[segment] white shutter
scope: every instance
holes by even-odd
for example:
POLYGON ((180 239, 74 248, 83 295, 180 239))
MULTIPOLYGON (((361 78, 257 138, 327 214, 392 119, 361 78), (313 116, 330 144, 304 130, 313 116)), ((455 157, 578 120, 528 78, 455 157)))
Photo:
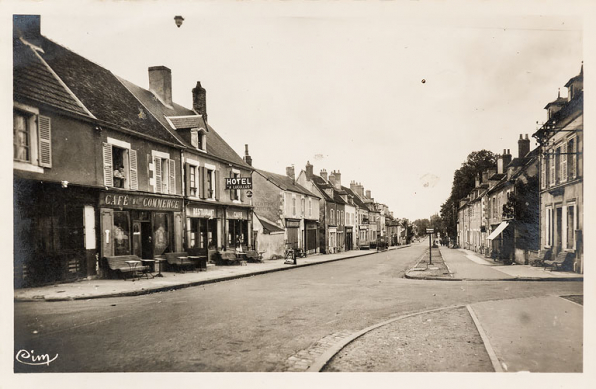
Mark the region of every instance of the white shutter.
POLYGON ((169 193, 172 194, 176 194, 176 167, 175 160, 170 159, 168 160, 169 166, 169 193))
POLYGON ((155 192, 157 193, 161 193, 162 191, 162 178, 161 159, 157 157, 154 160, 155 181, 155 192))
POLYGON ((555 185, 555 162, 556 160, 554 150, 551 149, 548 154, 550 161, 550 167, 549 176, 550 174, 549 182, 549 186, 551 186, 555 185))
POLYGON ((39 166, 46 167, 52 167, 51 137, 51 118, 44 116, 38 116, 38 130, 39 152, 39 166))
POLYGON ((542 157, 541 166, 541 188, 543 188, 543 190, 546 186, 546 180, 547 176, 546 171, 547 163, 546 165, 546 160, 545 156, 542 157))
POLYGON ((113 178, 112 153, 112 145, 104 142, 103 145, 103 159, 104 181, 104 185, 108 187, 113 187, 113 178))
POLYGON ((131 149, 130 152, 130 189, 133 190, 138 190, 138 175, 137 158, 137 154, 136 150, 131 149))

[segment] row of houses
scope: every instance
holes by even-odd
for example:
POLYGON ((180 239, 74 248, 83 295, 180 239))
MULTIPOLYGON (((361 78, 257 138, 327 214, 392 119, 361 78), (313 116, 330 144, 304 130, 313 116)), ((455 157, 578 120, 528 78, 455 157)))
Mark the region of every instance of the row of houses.
POLYGON ((34 15, 15 15, 13 22, 13 172, 14 268, 15 288, 86 277, 103 277, 107 275, 106 256, 135 255, 147 259, 162 257, 165 253, 185 251, 207 255, 210 260, 220 251, 251 248, 264 252, 266 258, 282 255, 288 244, 299 247, 310 253, 328 253, 368 246, 386 233, 384 221, 390 218, 387 208, 363 193, 363 187, 354 183, 350 189, 341 186, 341 173, 312 175, 312 165, 295 179, 293 167, 285 176, 254 169, 247 145, 244 157, 240 157, 208 122, 206 92, 199 81, 192 89, 192 109, 186 108, 172 101, 172 71, 162 65, 148 68, 148 88, 143 88, 115 75, 108 70, 41 35, 41 19, 34 15))
POLYGON ((566 98, 560 97, 546 105, 547 120, 533 135, 539 146, 530 151, 530 138, 520 134, 517 157, 513 159, 509 149, 498 156, 497 166, 487 170, 477 177, 475 186, 468 196, 460 201, 458 213, 458 244, 463 247, 509 263, 527 264, 534 258, 553 257, 565 252, 573 259, 569 269, 583 274, 583 64, 579 74, 565 83, 568 93, 566 98))

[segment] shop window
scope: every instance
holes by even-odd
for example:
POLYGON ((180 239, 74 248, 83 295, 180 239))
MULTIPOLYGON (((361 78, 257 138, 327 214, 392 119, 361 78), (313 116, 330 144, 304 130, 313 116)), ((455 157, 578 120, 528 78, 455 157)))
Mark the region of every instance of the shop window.
POLYGON ((129 213, 125 211, 114 211, 114 226, 113 230, 114 248, 114 255, 131 255, 130 246, 130 230, 129 213))
POLYGON ((16 163, 15 167, 27 170, 36 169, 32 166, 47 167, 52 167, 51 136, 51 119, 45 116, 37 115, 37 110, 33 108, 29 110, 13 110, 13 158, 16 163))
POLYGON ((228 247, 233 248, 247 247, 248 243, 248 237, 247 222, 243 220, 228 220, 228 247))
POLYGON ((171 237, 171 228, 170 230, 171 221, 166 213, 155 213, 154 218, 153 232, 154 238, 154 255, 160 255, 166 252, 172 252, 171 237))

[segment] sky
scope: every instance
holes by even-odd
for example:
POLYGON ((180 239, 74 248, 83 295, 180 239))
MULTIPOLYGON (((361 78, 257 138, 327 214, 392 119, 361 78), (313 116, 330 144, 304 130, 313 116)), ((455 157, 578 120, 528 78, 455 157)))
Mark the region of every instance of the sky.
POLYGON ((396 217, 411 219, 429 218, 449 196, 454 173, 471 152, 486 149, 500 154, 506 148, 516 157, 519 134, 531 135, 546 118, 545 104, 557 98, 558 87, 566 97, 565 82, 579 73, 583 58, 585 22, 580 15, 582 1, 566 2, 564 15, 556 2, 484 2, 458 1, 447 4, 436 1, 319 1, 223 1, 165 2, 161 1, 89 2, 79 7, 23 2, 13 12, 41 14, 42 34, 143 88, 148 88, 148 66, 165 65, 172 70, 174 102, 191 108, 191 91, 198 80, 207 91, 208 121, 241 156, 247 143, 255 167, 284 175, 286 166, 294 165, 297 173, 310 161, 315 172, 340 170, 343 186, 359 181, 376 201, 387 205, 396 217), (182 15, 185 20, 179 29, 174 22, 174 15, 182 15))

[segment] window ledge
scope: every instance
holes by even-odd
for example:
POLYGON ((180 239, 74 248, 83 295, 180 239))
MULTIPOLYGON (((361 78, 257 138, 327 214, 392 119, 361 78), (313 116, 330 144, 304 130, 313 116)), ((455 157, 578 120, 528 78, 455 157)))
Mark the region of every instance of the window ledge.
POLYGON ((44 173, 44 168, 39 166, 33 165, 29 163, 23 162, 14 161, 13 164, 14 169, 19 170, 37 173, 44 173))

